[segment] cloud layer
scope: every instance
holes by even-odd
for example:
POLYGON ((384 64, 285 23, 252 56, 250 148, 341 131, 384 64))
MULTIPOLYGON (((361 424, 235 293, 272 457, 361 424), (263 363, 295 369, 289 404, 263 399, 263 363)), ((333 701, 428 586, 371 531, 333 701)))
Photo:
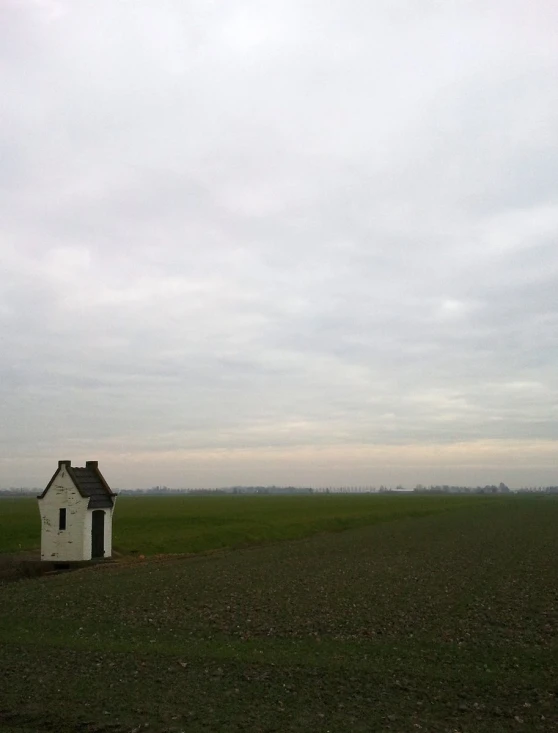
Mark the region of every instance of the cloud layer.
POLYGON ((500 476, 510 484, 556 483, 558 435, 558 83, 558 11, 554 3, 428 3, 344 1, 276 1, 94 3, 38 0, 0 4, 0 86, 4 109, 0 124, 0 270, 0 484, 43 483, 57 458, 99 458, 120 486, 163 484, 186 486, 265 482, 291 483, 484 482, 500 476))

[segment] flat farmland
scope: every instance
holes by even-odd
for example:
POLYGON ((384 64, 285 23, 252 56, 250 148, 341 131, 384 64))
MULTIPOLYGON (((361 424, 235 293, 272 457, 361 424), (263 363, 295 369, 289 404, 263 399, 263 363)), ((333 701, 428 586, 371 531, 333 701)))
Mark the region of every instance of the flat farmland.
MULTIPOLYGON (((143 561, 102 565, 55 576, 19 581, 0 587, 0 730, 15 733, 38 731, 188 732, 359 731, 492 733, 558 730, 557 692, 558 666, 558 501, 550 497, 511 497, 455 504, 452 511, 394 515, 374 524, 274 543, 180 557, 148 557, 143 561)), ((126 509, 124 500, 119 506, 123 523, 126 509)))
MULTIPOLYGON (((501 497, 464 496, 331 495, 274 496, 270 495, 138 497, 121 496, 117 500, 114 523, 114 548, 118 553, 151 555, 156 554, 189 553, 302 537, 325 531, 329 532, 373 524, 407 516, 419 517, 454 510, 461 507, 501 500, 501 497)), ((40 545, 40 521, 37 501, 33 498, 0 499, 0 554, 38 549, 40 545)))

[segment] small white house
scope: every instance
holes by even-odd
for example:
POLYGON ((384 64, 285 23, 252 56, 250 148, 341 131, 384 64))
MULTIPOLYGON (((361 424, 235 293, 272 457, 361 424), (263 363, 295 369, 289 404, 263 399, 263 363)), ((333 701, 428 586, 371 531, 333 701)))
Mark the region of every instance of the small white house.
POLYGON ((58 468, 38 500, 41 517, 41 559, 45 561, 60 562, 71 562, 110 557, 112 553, 112 518, 116 495, 110 488, 99 470, 97 461, 87 461, 85 467, 71 467, 71 460, 61 460, 58 464, 58 468))

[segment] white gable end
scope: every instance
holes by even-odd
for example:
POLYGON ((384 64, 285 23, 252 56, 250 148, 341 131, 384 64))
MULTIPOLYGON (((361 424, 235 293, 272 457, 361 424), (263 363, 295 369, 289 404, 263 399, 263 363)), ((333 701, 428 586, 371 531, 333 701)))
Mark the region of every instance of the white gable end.
POLYGON ((41 559, 56 561, 80 561, 88 558, 84 557, 83 540, 89 499, 81 496, 65 468, 61 467, 44 497, 39 500, 42 527, 41 540, 41 559), (60 510, 65 510, 65 528, 61 529, 60 510))

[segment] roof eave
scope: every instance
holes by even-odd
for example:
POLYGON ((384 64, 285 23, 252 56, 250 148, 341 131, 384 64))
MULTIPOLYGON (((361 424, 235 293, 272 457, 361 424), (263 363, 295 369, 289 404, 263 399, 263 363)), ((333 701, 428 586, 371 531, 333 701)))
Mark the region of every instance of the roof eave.
POLYGON ((70 477, 71 478, 74 485, 82 498, 89 498, 81 489, 78 481, 73 471, 73 467, 69 466, 66 466, 66 468, 70 477))
POLYGON ((114 496, 118 495, 116 493, 112 491, 98 467, 99 466, 96 466, 92 469, 100 480, 102 484, 109 496, 114 496))

